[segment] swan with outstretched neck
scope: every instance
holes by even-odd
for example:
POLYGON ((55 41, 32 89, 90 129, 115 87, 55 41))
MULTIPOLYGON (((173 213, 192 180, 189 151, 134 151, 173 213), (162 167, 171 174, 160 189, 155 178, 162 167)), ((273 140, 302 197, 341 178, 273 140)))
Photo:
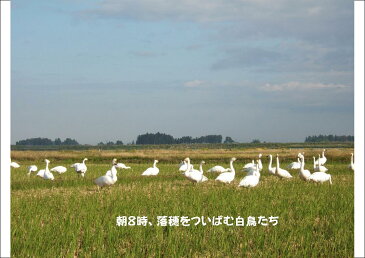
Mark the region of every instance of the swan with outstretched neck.
POLYGON ((183 161, 185 161, 187 165, 186 170, 184 173, 185 177, 190 181, 197 183, 208 181, 208 178, 203 175, 204 171, 203 170, 203 164, 205 164, 205 160, 200 163, 200 170, 192 169, 190 165, 190 158, 187 158, 183 161))
POLYGON ((237 159, 234 157, 230 159, 230 167, 231 171, 229 172, 225 172, 219 175, 215 180, 221 182, 226 183, 230 183, 234 180, 235 176, 235 170, 233 166, 233 162, 237 159))
POLYGON ((277 153, 276 160, 276 169, 275 173, 278 177, 283 178, 292 178, 292 176, 288 171, 281 168, 280 169, 279 156, 277 153))

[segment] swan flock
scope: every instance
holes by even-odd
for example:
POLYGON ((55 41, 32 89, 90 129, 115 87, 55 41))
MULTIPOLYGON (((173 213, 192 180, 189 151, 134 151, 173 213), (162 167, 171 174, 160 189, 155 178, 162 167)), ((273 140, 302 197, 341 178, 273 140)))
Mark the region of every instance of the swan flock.
MULTIPOLYGON (((239 187, 252 188, 257 186, 260 182, 261 173, 266 173, 270 176, 274 176, 284 180, 292 179, 294 176, 287 170, 298 170, 298 177, 301 181, 320 183, 328 182, 332 185, 332 176, 328 173, 328 169, 324 165, 327 161, 324 149, 317 159, 313 156, 313 173, 307 168, 305 168, 305 158, 304 153, 298 153, 297 160, 291 163, 284 169, 280 167, 279 155, 276 153, 275 167, 273 163, 273 155, 267 155, 268 161, 267 171, 264 167, 261 160, 263 154, 259 154, 252 162, 246 164, 242 167, 242 171, 246 172, 246 176, 241 179, 238 184, 239 187)), ((179 170, 188 181, 198 184, 209 181, 208 177, 205 176, 203 167, 206 163, 202 160, 199 165, 199 169, 195 169, 188 156, 179 165, 179 170)), ((218 175, 214 181, 218 183, 231 184, 234 180, 237 174, 233 163, 238 160, 234 157, 230 159, 229 169, 219 165, 215 165, 205 172, 212 174, 217 173, 218 175)), ((94 180, 94 184, 101 188, 114 185, 117 181, 117 177, 118 169, 132 169, 123 163, 117 163, 117 159, 113 159, 111 168, 104 174, 94 180)), ((56 180, 52 172, 60 174, 67 172, 67 168, 63 166, 57 166, 49 169, 50 160, 45 159, 45 168, 38 171, 37 165, 31 165, 27 167, 28 176, 37 171, 36 175, 46 180, 56 180)), ((84 158, 81 163, 75 163, 70 166, 74 169, 77 174, 84 178, 87 171, 86 161, 89 159, 84 158)), ((158 176, 160 171, 157 166, 158 160, 156 159, 153 163, 152 167, 147 168, 140 176, 158 176)), ((348 168, 354 170, 354 156, 351 152, 351 162, 348 168)), ((14 168, 20 168, 19 164, 11 161, 10 165, 14 168)))

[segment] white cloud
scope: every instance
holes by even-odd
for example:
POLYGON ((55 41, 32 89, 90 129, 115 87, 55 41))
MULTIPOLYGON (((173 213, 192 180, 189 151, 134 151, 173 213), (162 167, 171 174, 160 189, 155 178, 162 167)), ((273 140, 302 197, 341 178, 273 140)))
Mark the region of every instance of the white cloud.
POLYGON ((305 82, 291 81, 293 82, 289 82, 280 84, 270 84, 268 83, 261 87, 260 88, 261 90, 269 92, 285 91, 298 90, 306 90, 327 89, 337 90, 342 89, 349 89, 349 85, 339 84, 333 84, 315 83, 305 82))
POLYGON ((202 86, 206 85, 206 81, 200 80, 191 80, 193 81, 188 81, 183 84, 185 88, 186 87, 190 87, 193 88, 202 86))

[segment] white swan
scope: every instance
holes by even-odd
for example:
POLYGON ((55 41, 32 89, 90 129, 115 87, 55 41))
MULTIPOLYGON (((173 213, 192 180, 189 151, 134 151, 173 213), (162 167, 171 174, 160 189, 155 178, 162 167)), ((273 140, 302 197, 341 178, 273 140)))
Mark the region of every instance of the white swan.
POLYGON ((259 182, 260 175, 259 172, 259 163, 257 160, 256 168, 252 175, 248 175, 243 178, 240 182, 238 186, 240 187, 244 187, 249 188, 257 186, 257 185, 259 182))
POLYGON ((131 169, 131 167, 127 166, 123 163, 117 163, 116 166, 117 168, 126 169, 131 169))
POLYGON ((247 169, 251 168, 255 168, 255 163, 253 159, 251 163, 248 163, 243 166, 243 170, 241 171, 247 171, 247 169))
POLYGON ((263 168, 263 166, 261 160, 262 154, 260 153, 258 157, 257 164, 258 162, 258 168, 260 172, 263 168))
POLYGON ((280 168, 279 160, 279 156, 277 153, 276 162, 276 169, 275 173, 278 177, 283 178, 292 178, 292 175, 286 170, 280 168))
POLYGON ((112 166, 111 170, 109 170, 106 175, 100 177, 95 179, 94 182, 97 186, 102 188, 102 187, 114 185, 117 180, 117 169, 116 169, 118 164, 116 163, 117 161, 117 159, 113 159, 112 164, 112 166), (110 175, 108 172, 110 171, 110 175))
POLYGON ((309 178, 309 180, 314 182, 321 183, 328 181, 329 181, 331 185, 332 184, 331 175, 324 172, 316 172, 312 174, 309 178))
MULTIPOLYGON (((186 159, 179 164, 179 171, 184 173, 187 169, 188 167, 186 160, 186 159)), ((190 164, 190 169, 193 169, 193 166, 194 165, 190 164)))
POLYGON ((63 166, 57 166, 51 169, 50 170, 50 171, 59 173, 60 174, 65 173, 67 170, 67 168, 63 166))
POLYGON ((38 169, 36 165, 31 165, 29 166, 28 167, 28 171, 27 175, 29 176, 32 172, 36 172, 38 169))
POLYGON ((227 172, 231 169, 228 168, 228 169, 218 165, 216 166, 215 166, 211 168, 208 170, 207 171, 207 172, 212 173, 220 173, 227 172))
POLYGON ((84 177, 87 170, 87 165, 86 167, 85 161, 89 160, 86 158, 84 158, 82 163, 75 163, 72 165, 70 166, 72 167, 76 170, 74 171, 79 174, 83 177, 84 177))
POLYGON ((21 166, 19 164, 15 162, 11 162, 10 165, 10 166, 14 168, 18 168, 21 166))
MULTIPOLYGON (((301 168, 301 165, 300 158, 296 159, 298 160, 297 162, 293 162, 288 165, 287 168, 288 169, 296 170, 301 168)), ((298 156, 300 154, 299 152, 298 156)))
POLYGON ((43 170, 38 171, 37 176, 39 176, 43 178, 43 179, 50 180, 54 180, 54 176, 53 175, 50 171, 48 167, 48 166, 50 162, 48 159, 43 160, 46 162, 46 168, 43 170))
POLYGON ((190 160, 191 159, 187 158, 184 160, 187 164, 187 168, 184 174, 187 179, 193 182, 198 183, 208 181, 208 178, 203 175, 203 169, 202 167, 205 163, 203 160, 200 164, 200 170, 192 169, 191 170, 190 164, 190 160))
POLYGON ((354 155, 355 154, 351 153, 351 161, 349 166, 347 167, 353 170, 353 172, 355 168, 354 161, 354 155))
POLYGON ((308 170, 304 169, 305 161, 304 162, 304 157, 302 154, 300 158, 301 160, 301 165, 299 173, 299 177, 303 180, 305 181, 309 181, 309 177, 311 176, 311 172, 308 170))
POLYGON ((318 161, 317 164, 314 156, 313 159, 314 163, 313 164, 314 172, 327 172, 328 170, 327 168, 322 165, 318 166, 318 161))
POLYGON ((233 166, 233 162, 237 159, 234 157, 230 160, 230 167, 231 171, 229 172, 225 172, 219 175, 215 180, 218 181, 225 183, 230 183, 234 180, 235 176, 235 170, 233 166))
POLYGON ((145 170, 142 174, 142 176, 154 176, 158 174, 159 173, 159 169, 156 166, 156 165, 158 162, 158 160, 154 160, 153 167, 151 167, 145 170))
POLYGON ((322 152, 322 157, 318 158, 316 162, 316 165, 320 165, 318 166, 322 165, 326 163, 327 159, 324 154, 326 150, 324 148, 322 152))
POLYGON ((270 154, 269 156, 268 154, 269 160, 268 170, 269 174, 275 175, 276 173, 276 168, 274 167, 272 167, 272 155, 270 154))

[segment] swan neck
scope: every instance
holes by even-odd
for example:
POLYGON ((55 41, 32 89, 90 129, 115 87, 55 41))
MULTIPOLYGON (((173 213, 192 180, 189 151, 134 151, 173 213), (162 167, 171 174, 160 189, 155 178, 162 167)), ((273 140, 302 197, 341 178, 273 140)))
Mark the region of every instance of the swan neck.
POLYGON ((233 165, 233 162, 235 161, 231 160, 230 163, 230 168, 232 173, 236 173, 235 172, 233 165))

